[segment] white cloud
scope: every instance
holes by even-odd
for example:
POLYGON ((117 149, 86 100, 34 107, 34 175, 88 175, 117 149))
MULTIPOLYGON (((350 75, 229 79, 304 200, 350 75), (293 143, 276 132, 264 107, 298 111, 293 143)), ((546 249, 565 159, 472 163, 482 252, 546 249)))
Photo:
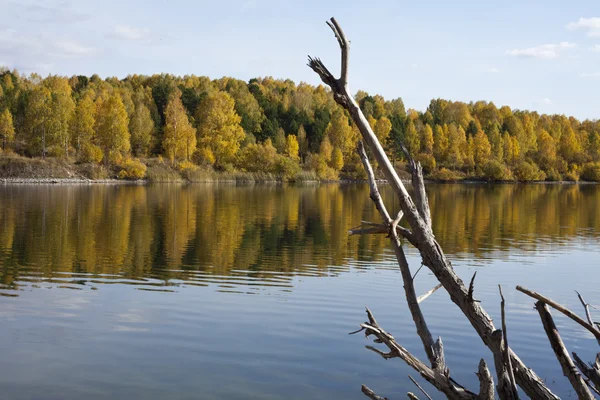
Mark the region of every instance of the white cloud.
POLYGON ((145 40, 149 38, 151 31, 147 28, 138 28, 127 25, 117 25, 114 30, 114 36, 120 39, 127 40, 136 41, 145 40))
POLYGON ((91 47, 87 47, 72 41, 68 40, 60 40, 55 42, 55 46, 57 50, 59 50, 62 55, 68 57, 74 57, 90 55, 96 53, 96 49, 91 47))
POLYGON ((490 68, 489 67, 488 72, 493 73, 498 73, 501 71, 497 68, 493 67, 494 68, 490 68))
POLYGON ((516 57, 526 58, 553 59, 559 57, 560 53, 566 50, 576 47, 576 44, 567 42, 561 42, 557 44, 547 44, 529 48, 508 50, 505 54, 516 57))
POLYGON ((570 30, 582 29, 587 30, 587 35, 591 37, 596 37, 600 36, 600 17, 593 17, 591 18, 580 18, 577 22, 572 22, 566 25, 566 28, 570 30))
POLYGON ((97 53, 95 48, 87 46, 65 37, 55 37, 51 35, 43 34, 30 34, 12 29, 0 29, 0 54, 2 54, 4 62, 9 65, 20 70, 44 72, 51 70, 56 60, 89 57, 97 53))
POLYGON ((600 72, 594 72, 590 73, 581 73, 580 76, 582 78, 600 78, 600 72))

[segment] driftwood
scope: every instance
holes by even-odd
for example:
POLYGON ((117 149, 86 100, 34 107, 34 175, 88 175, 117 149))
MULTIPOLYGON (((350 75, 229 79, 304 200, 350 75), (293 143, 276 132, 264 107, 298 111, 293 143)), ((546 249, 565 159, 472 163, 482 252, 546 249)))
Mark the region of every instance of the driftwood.
MULTIPOLYGON (((361 330, 368 336, 375 336, 375 342, 386 346, 389 352, 384 352, 372 347, 367 347, 386 359, 400 358, 449 399, 494 399, 493 379, 484 360, 480 361, 477 375, 480 382, 479 394, 474 393, 453 380, 445 362, 441 337, 434 342, 419 304, 439 287, 434 288, 419 299, 416 295, 413 282, 416 275, 411 275, 402 245, 401 238, 405 239, 419 251, 423 264, 431 271, 464 315, 493 356, 498 382, 497 390, 501 399, 518 399, 517 384, 529 398, 544 400, 559 399, 532 370, 528 368, 510 348, 507 342, 504 301, 502 294, 502 329, 497 329, 491 319, 478 300, 474 299, 475 283, 475 273, 468 288, 456 273, 434 236, 432 230, 430 210, 421 167, 404 148, 414 188, 414 199, 409 194, 350 91, 348 83, 350 43, 336 20, 332 18, 327 23, 335 35, 341 50, 341 69, 340 78, 335 78, 321 60, 309 56, 308 66, 317 73, 323 82, 330 87, 335 101, 347 110, 362 137, 358 145, 358 151, 367 174, 370 188, 370 196, 384 223, 362 222, 360 227, 351 230, 349 234, 385 234, 390 238, 404 283, 405 295, 412 318, 428 359, 428 364, 420 360, 403 347, 377 323, 371 312, 367 309, 368 322, 361 324, 361 330), (399 200, 401 212, 394 218, 390 216, 378 190, 374 172, 364 146, 363 141, 376 161, 387 182, 399 200), (398 226, 402 217, 410 228, 398 226)), ((362 392, 372 399, 384 399, 363 385, 362 392)), ((589 322, 583 321, 583 325, 589 330, 590 326, 600 334, 588 316, 589 322)), ((547 299, 543 302, 556 308, 555 303, 547 299)), ((411 393, 411 398, 417 397, 411 393)))
POLYGON ((535 306, 538 311, 552 348, 562 368, 564 374, 569 380, 575 391, 580 399, 593 400, 594 398, 574 364, 562 340, 553 320, 547 304, 539 300, 535 306))

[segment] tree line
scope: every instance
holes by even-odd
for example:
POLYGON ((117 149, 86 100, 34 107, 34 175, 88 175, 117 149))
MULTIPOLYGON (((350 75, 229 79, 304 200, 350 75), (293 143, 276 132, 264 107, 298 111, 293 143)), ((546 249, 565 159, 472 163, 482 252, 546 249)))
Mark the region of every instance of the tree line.
MULTIPOLYGON (((364 173, 355 149, 359 134, 346 112, 335 102, 328 88, 268 77, 252 79, 248 82, 228 77, 217 79, 188 75, 181 77, 165 74, 148 76, 131 75, 123 79, 79 76, 65 77, 51 75, 45 78, 35 74, 27 76, 3 68, 0 72, 0 136, 2 151, 33 157, 59 157, 82 163, 98 164, 117 171, 122 178, 144 177, 146 167, 143 161, 149 157, 161 157, 174 168, 183 171, 202 165, 225 171, 267 172, 291 179, 303 170, 313 171, 320 179, 363 178, 364 173)), ((402 145, 421 162, 428 177, 441 180, 456 180, 466 178, 490 180, 583 180, 600 181, 600 123, 595 120, 580 121, 572 117, 517 110, 484 101, 467 103, 433 99, 425 111, 406 110, 401 98, 388 100, 359 90, 355 97, 377 136, 397 162, 403 159, 402 145)))

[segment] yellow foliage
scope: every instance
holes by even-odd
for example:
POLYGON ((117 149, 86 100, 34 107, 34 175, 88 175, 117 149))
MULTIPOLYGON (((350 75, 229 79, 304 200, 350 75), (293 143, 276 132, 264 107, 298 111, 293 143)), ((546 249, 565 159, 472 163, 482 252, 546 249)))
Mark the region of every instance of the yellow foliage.
POLYGON ((212 164, 217 167, 221 167, 225 164, 234 160, 236 154, 245 135, 243 129, 240 124, 241 118, 234 109, 235 103, 232 97, 227 92, 214 92, 208 94, 201 102, 196 113, 196 119, 198 123, 198 135, 201 146, 210 150, 213 153, 212 164))
POLYGON ((188 171, 193 171, 198 169, 198 166, 197 166, 191 162, 186 160, 184 160, 177 165, 177 169, 181 172, 188 171))
POLYGON ((118 174, 118 179, 142 179, 145 177, 147 166, 137 159, 132 158, 128 158, 120 163, 121 170, 118 174))
POLYGON ((104 156, 101 148, 91 143, 85 143, 82 147, 79 156, 80 161, 87 163, 89 162, 94 163, 100 163, 104 156))
POLYGON ((290 159, 294 160, 298 160, 299 158, 299 144, 296 135, 288 135, 286 139, 285 153, 290 159))
POLYGON ((197 152, 198 156, 198 160, 203 164, 208 165, 214 165, 216 160, 215 156, 212 151, 212 150, 206 147, 202 147, 197 152))

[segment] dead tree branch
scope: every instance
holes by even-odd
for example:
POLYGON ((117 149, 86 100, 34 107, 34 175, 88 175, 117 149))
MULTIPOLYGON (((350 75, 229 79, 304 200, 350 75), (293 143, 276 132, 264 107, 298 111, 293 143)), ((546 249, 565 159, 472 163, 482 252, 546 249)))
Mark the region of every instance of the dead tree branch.
POLYGON ((361 388, 362 393, 366 395, 368 397, 373 400, 388 400, 388 398, 379 396, 373 391, 365 385, 362 385, 361 388))
POLYGON ((572 385, 580 400, 594 400, 594 397, 591 393, 588 387, 575 366, 564 344, 556 327, 548 307, 546 303, 542 301, 537 301, 535 306, 538 311, 552 348, 562 368, 564 374, 572 385))
POLYGON ((513 395, 514 398, 518 398, 518 393, 515 380, 514 373, 511 360, 508 352, 509 346, 507 338, 506 318, 505 313, 505 300, 503 294, 501 285, 498 285, 501 298, 501 317, 502 329, 504 345, 504 357, 507 362, 508 372, 510 380, 510 384, 513 395))
POLYGON ((410 269, 396 230, 399 220, 403 215, 399 213, 396 220, 392 220, 384 204, 376 184, 375 177, 362 141, 359 141, 357 149, 364 167, 367 173, 370 189, 370 196, 385 223, 388 224, 390 237, 400 270, 404 284, 405 296, 418 334, 421 339, 424 349, 433 368, 442 372, 446 369, 442 348, 435 343, 423 315, 418 302, 410 269))
POLYGON ((375 342, 384 344, 389 349, 389 353, 378 352, 386 359, 398 357, 405 361, 408 365, 414 369, 426 380, 440 391, 445 394, 448 399, 476 399, 477 396, 452 380, 449 376, 449 374, 443 373, 435 369, 431 368, 413 355, 405 348, 396 342, 395 338, 380 327, 369 309, 367 311, 368 321, 360 325, 365 331, 367 337, 371 335, 375 336, 375 342))
POLYGON ((432 400, 433 400, 429 395, 418 383, 412 376, 408 375, 409 378, 426 397, 427 399, 432 400))
POLYGON ((478 377, 480 384, 480 389, 478 397, 477 396, 478 400, 495 400, 494 383, 493 378, 490 372, 484 359, 483 358, 480 360, 478 372, 476 374, 478 377))
MULTIPOLYGON (((321 80, 331 88, 335 101, 347 110, 358 128, 364 141, 369 147, 391 188, 399 199, 400 207, 410 228, 412 240, 407 238, 419 251, 423 262, 433 273, 449 294, 451 299, 462 311, 484 343, 497 358, 502 358, 502 333, 498 336, 492 320, 479 303, 469 300, 468 291, 463 282, 455 272, 432 233, 429 213, 424 211, 423 205, 428 202, 426 197, 415 196, 419 199, 416 205, 410 196, 357 103, 349 91, 348 84, 349 43, 336 20, 332 18, 329 25, 338 40, 342 55, 342 77, 336 80, 319 59, 310 57, 308 65, 320 76, 321 80)), ((514 368, 516 383, 532 398, 543 400, 548 399, 559 399, 545 385, 542 380, 517 357, 509 348, 508 353, 514 368)), ((414 173, 421 176, 414 187, 420 191, 422 178, 422 170, 414 167, 414 173)), ((429 345, 430 341, 421 336, 428 355, 430 354, 429 345)), ((392 243, 397 242, 396 230, 390 230, 392 243)), ((444 387, 448 393, 444 392, 453 399, 451 387, 444 387)), ((431 377, 429 378, 439 385, 441 384, 431 377)), ((404 278, 406 288, 409 280, 404 278)))
POLYGON ((600 353, 596 354, 596 358, 594 363, 589 363, 589 365, 582 361, 580 357, 574 352, 572 354, 576 364, 582 374, 592 382, 596 390, 596 392, 600 394, 600 353))
POLYGON ((587 322, 580 317, 576 314, 562 305, 545 296, 533 291, 531 291, 521 286, 517 286, 516 289, 527 295, 545 303, 568 317, 582 326, 592 333, 599 342, 600 340, 600 331, 594 325, 587 322))
POLYGON ((443 286, 440 283, 433 288, 427 292, 417 298, 417 302, 420 303, 422 302, 443 286))

